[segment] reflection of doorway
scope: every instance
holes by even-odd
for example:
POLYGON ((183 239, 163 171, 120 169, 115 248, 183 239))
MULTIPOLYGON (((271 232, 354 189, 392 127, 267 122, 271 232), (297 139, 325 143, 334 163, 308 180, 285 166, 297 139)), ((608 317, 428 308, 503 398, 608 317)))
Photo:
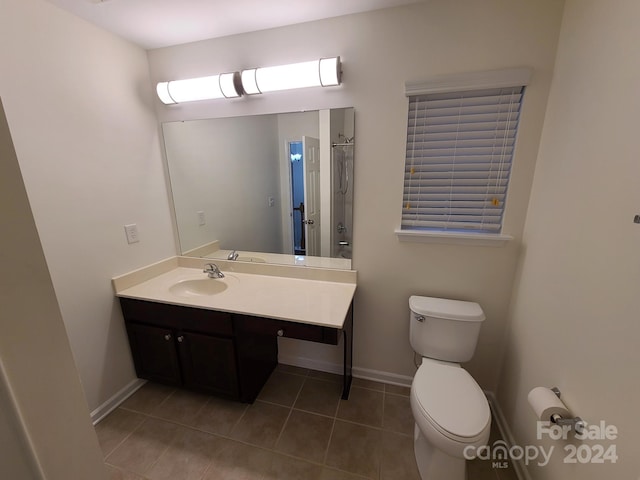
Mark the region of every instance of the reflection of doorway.
POLYGON ((293 250, 295 255, 307 255, 316 256, 320 255, 320 171, 319 140, 312 137, 303 136, 302 141, 288 141, 288 150, 291 173, 291 212, 293 239, 293 250))
POLYGON ((304 227, 306 242, 306 254, 312 256, 321 256, 321 228, 320 221, 321 217, 320 184, 320 164, 319 139, 307 136, 303 136, 303 160, 304 182, 304 196, 305 212, 304 227))
POLYGON ((303 221, 305 220, 304 211, 304 178, 303 155, 303 145, 302 141, 289 142, 289 154, 291 169, 291 175, 292 209, 293 247, 295 255, 306 255, 306 241, 303 221))

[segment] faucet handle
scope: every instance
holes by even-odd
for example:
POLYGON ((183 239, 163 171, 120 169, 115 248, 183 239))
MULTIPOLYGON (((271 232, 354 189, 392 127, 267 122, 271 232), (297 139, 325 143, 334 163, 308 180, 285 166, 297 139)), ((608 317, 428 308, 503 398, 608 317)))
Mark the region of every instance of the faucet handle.
POLYGON ((216 265, 213 263, 208 263, 204 265, 203 273, 213 272, 218 269, 217 265, 216 265))
POLYGON ((218 266, 214 263, 207 263, 206 265, 205 263, 205 268, 203 269, 203 273, 207 273, 210 278, 224 278, 224 274, 219 270, 218 266))

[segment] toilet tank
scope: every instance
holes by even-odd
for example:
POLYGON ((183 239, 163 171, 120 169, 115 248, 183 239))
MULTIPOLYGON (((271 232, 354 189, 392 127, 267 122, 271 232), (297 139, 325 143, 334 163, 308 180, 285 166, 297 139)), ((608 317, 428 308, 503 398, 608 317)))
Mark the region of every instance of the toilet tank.
POLYGON ((411 296, 409 300, 410 312, 410 342, 414 351, 422 356, 449 362, 461 363, 468 361, 472 358, 475 351, 481 325, 485 318, 484 312, 478 303, 421 296, 411 296))

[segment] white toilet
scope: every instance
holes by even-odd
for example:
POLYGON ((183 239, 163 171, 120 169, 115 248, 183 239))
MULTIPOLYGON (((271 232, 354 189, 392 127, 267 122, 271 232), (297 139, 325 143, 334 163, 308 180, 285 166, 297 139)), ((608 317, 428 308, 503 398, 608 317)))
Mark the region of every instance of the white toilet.
POLYGON ((486 445, 490 436, 491 414, 486 397, 479 386, 467 371, 458 364, 470 360, 474 353, 482 321, 486 318, 481 308, 477 303, 411 295, 409 301, 410 311, 410 342, 414 351, 423 357, 412 383, 410 399, 413 415, 416 423, 414 445, 415 456, 422 480, 464 480, 466 471, 465 448, 486 445))

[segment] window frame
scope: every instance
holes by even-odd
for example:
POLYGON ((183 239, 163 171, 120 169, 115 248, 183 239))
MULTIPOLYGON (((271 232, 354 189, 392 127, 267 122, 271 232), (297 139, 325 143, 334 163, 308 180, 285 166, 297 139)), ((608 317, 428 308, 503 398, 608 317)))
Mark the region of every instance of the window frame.
MULTIPOLYGON (((525 87, 529 84, 533 69, 526 67, 448 75, 437 76, 420 82, 405 82, 405 94, 408 99, 413 96, 443 93, 459 92, 498 88, 504 88, 520 86, 525 87)), ((504 211, 500 231, 495 233, 450 231, 434 229, 412 229, 399 227, 395 229, 395 233, 400 241, 407 242, 459 244, 470 244, 484 246, 503 246, 514 237, 504 232, 504 211)), ((406 155, 403 164, 403 172, 406 167, 406 155)), ((403 196, 405 191, 405 186, 403 181, 403 196)), ((506 194, 508 199, 509 193, 508 188, 506 194)))

